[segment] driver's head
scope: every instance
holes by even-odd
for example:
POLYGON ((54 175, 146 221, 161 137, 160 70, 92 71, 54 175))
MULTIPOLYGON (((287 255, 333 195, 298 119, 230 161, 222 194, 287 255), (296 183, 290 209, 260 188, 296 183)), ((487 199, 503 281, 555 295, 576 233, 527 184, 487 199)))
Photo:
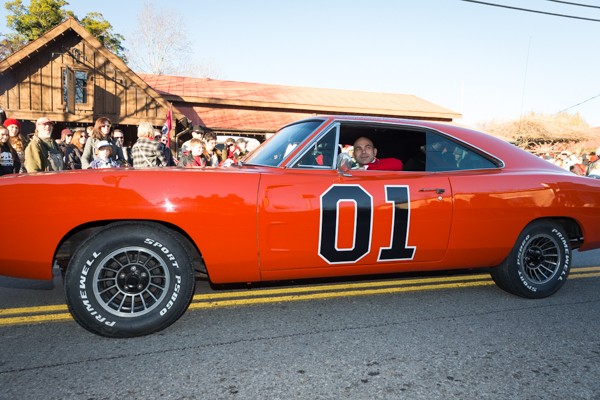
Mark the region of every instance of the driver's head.
POLYGON ((373 142, 368 138, 364 137, 360 137, 354 142, 353 149, 354 153, 354 157, 357 162, 361 167, 373 162, 377 154, 377 150, 374 146, 373 142))

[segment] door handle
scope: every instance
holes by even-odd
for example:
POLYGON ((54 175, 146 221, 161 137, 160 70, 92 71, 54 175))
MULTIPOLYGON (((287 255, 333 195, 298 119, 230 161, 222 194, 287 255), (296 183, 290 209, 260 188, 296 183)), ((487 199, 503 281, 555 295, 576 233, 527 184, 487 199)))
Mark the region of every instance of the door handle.
POLYGON ((437 193, 436 194, 440 195, 446 192, 444 188, 422 188, 418 191, 423 192, 428 192, 432 191, 437 193))

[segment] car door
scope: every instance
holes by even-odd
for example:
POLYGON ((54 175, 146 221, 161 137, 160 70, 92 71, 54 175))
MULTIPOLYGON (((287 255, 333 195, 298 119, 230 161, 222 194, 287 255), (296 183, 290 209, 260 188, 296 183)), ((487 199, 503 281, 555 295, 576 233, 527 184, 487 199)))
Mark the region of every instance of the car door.
POLYGON ((324 169, 317 163, 314 167, 278 169, 275 173, 262 175, 258 195, 258 243, 260 254, 260 267, 262 271, 270 271, 312 268, 334 268, 340 266, 373 266, 373 273, 377 273, 377 265, 387 263, 399 266, 408 263, 428 262, 441 260, 446 251, 452 219, 452 192, 447 175, 422 172, 351 170, 347 177, 332 169, 324 169))

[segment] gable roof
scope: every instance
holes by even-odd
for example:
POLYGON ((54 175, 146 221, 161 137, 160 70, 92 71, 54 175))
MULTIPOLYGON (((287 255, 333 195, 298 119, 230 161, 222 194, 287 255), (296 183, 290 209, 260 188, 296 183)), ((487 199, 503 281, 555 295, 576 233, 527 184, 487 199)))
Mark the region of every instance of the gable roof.
MULTIPOLYGON (((68 17, 65 21, 48 31, 37 39, 30 42, 0 62, 0 75, 9 70, 21 67, 34 53, 42 51, 54 42, 59 41, 61 37, 67 35, 72 31, 103 57, 112 64, 126 77, 135 85, 154 100, 162 107, 167 110, 170 108, 169 102, 129 68, 127 64, 103 45, 98 39, 91 34, 72 17, 68 17)), ((181 114, 174 111, 176 117, 181 114)))
POLYGON ((194 124, 207 118, 212 122, 206 126, 220 126, 231 125, 226 119, 235 119, 239 128, 239 123, 249 125, 248 116, 257 123, 249 123, 254 129, 281 127, 282 122, 286 123, 315 114, 355 114, 450 121, 455 118, 461 118, 460 114, 412 95, 290 86, 175 76, 139 73, 139 76, 158 92, 174 103, 194 124), (251 108, 254 112, 243 112, 251 108), (193 120, 195 112, 197 121, 193 120))

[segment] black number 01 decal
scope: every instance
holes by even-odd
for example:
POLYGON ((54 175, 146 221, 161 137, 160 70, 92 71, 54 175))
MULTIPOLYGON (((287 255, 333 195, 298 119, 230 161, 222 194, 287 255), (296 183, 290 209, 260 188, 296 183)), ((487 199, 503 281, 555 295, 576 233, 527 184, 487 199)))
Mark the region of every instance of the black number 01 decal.
MULTIPOLYGON (((373 211, 373 197, 359 185, 334 185, 322 194, 320 203, 321 213, 319 247, 319 255, 330 264, 356 262, 369 253, 371 246, 373 211), (355 214, 353 244, 351 248, 341 249, 337 248, 339 211, 339 205, 343 202, 353 202, 355 206, 355 214)), ((407 260, 413 259, 416 247, 407 245, 410 216, 410 206, 408 186, 404 185, 392 186, 385 186, 386 202, 393 204, 393 219, 390 246, 385 248, 381 248, 379 252, 378 261, 407 260)))

